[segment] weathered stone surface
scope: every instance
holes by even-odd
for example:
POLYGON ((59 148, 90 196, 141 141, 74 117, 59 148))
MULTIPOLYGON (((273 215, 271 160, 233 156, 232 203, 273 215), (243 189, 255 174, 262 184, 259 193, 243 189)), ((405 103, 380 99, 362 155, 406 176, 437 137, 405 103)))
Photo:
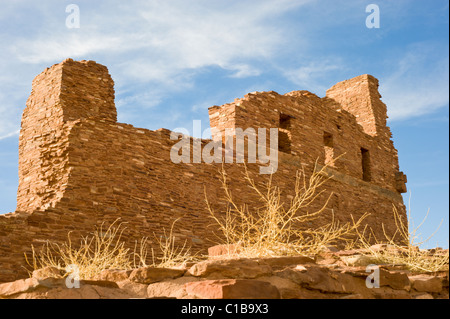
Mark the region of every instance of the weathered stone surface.
POLYGON ((86 285, 103 287, 108 288, 119 288, 118 284, 116 282, 103 280, 80 280, 80 284, 81 286, 86 285))
POLYGON ((351 256, 359 255, 361 254, 361 250, 359 249, 352 249, 350 250, 341 250, 337 252, 336 251, 333 255, 340 257, 351 256))
POLYGON ((388 286, 392 288, 393 289, 404 290, 409 291, 411 287, 411 283, 407 274, 403 272, 395 271, 389 271, 382 268, 380 268, 380 285, 383 286, 388 286))
MULTIPOLYGON (((45 70, 33 80, 32 90, 22 117, 19 141, 19 185, 17 195, 17 212, 0 216, 0 281, 9 281, 26 277, 24 253, 31 254, 31 244, 37 247, 49 240, 55 243, 64 243, 70 230, 74 241, 104 223, 109 224, 119 217, 128 225, 123 237, 131 250, 142 237, 162 236, 164 229, 170 229, 173 220, 184 215, 174 230, 193 247, 191 251, 205 253, 210 241, 216 240, 217 228, 209 227, 211 219, 205 206, 198 204, 204 202, 204 188, 208 189, 209 200, 216 212, 226 211, 226 204, 220 200, 221 188, 217 172, 221 164, 197 163, 173 163, 170 159, 170 152, 176 141, 170 139, 171 131, 163 129, 152 131, 117 122, 114 83, 106 67, 92 61, 75 61, 68 59, 45 70)), ((322 206, 333 192, 327 207, 341 222, 350 221, 350 216, 357 218, 365 211, 372 214, 364 221, 369 224, 377 237, 383 238, 382 223, 389 236, 397 230, 392 219, 392 203, 397 207, 402 218, 407 218, 401 194, 405 189, 405 178, 399 169, 397 152, 392 143, 390 128, 386 125, 387 111, 378 91, 378 80, 366 74, 339 83, 328 90, 325 97, 321 98, 307 91, 296 91, 281 95, 275 92, 256 92, 221 106, 214 106, 209 109, 210 126, 222 134, 227 128, 277 128, 280 136, 277 171, 272 181, 286 190, 293 190, 295 185, 294 172, 319 160, 319 165, 331 165, 325 171, 332 177, 327 183, 326 192, 308 207, 312 211, 322 206)), ((243 165, 225 164, 230 188, 239 193, 239 201, 256 207, 260 205, 259 198, 248 188, 243 186, 243 165)), ((267 181, 267 177, 259 174, 259 164, 248 164, 249 173, 257 183, 267 181)), ((325 220, 317 220, 307 227, 321 226, 325 220)), ((282 202, 289 202, 287 191, 282 194, 282 202)), ((213 140, 220 141, 221 137, 214 133, 213 140)), ((202 147, 212 140, 202 140, 202 147)), ((307 177, 313 172, 305 170, 307 177)))
POLYGON ((214 245, 216 246, 209 247, 208 250, 208 255, 211 257, 215 257, 219 256, 228 255, 232 256, 237 254, 238 252, 239 254, 239 247, 236 245, 214 245))
POLYGON ((376 244, 371 246, 370 245, 369 250, 376 252, 380 252, 378 251, 384 250, 386 249, 388 245, 386 244, 376 244))
POLYGON ((66 285, 65 280, 67 279, 63 278, 49 277, 47 278, 43 278, 37 279, 38 281, 39 286, 38 287, 50 288, 61 287, 65 287, 66 285))
POLYGON ((73 298, 78 299, 143 298, 161 299, 170 298, 186 299, 193 298, 271 298, 296 299, 448 299, 448 271, 442 271, 431 273, 412 273, 405 268, 384 265, 380 266, 380 287, 367 288, 366 283, 369 273, 366 266, 352 267, 343 265, 336 259, 336 264, 318 265, 301 258, 281 259, 274 262, 275 258, 210 260, 199 262, 184 274, 184 269, 140 268, 131 271, 113 270, 103 271, 95 280, 80 280, 81 288, 67 289, 64 278, 57 277, 51 269, 35 273, 35 277, 4 284, 0 284, 0 298, 27 299, 73 298), (303 264, 297 264, 298 260, 308 261, 303 264), (193 277, 190 271, 199 275, 193 277), (42 276, 47 272, 51 277, 42 276), (130 281, 131 277, 138 281, 130 281))
POLYGON ((413 247, 397 246, 390 244, 377 244, 370 246, 368 250, 371 251, 376 252, 385 251, 389 251, 392 253, 397 253, 397 254, 401 253, 402 249, 406 249, 404 250, 410 249, 414 249, 419 250, 419 248, 417 247, 413 247))
POLYGON ((414 276, 410 276, 409 278, 412 284, 412 288, 420 292, 428 292, 432 293, 433 292, 438 293, 442 291, 443 287, 442 283, 442 279, 438 277, 426 275, 418 275, 414 276))
POLYGON ((184 275, 185 270, 181 269, 163 268, 153 267, 144 267, 133 270, 129 276, 129 280, 135 282, 144 284, 148 284, 161 281, 167 279, 172 279, 180 277, 184 275))
POLYGON ((261 277, 257 279, 260 281, 264 281, 269 283, 277 288, 280 293, 281 299, 300 299, 304 298, 305 294, 303 290, 300 286, 291 281, 287 279, 276 276, 269 276, 267 277, 261 277))
MULTIPOLYGON (((182 277, 173 280, 169 280, 162 282, 154 283, 147 286, 147 292, 148 298, 175 298, 180 299, 189 298, 185 288, 186 283, 196 282, 201 279, 194 277, 182 277)), ((192 296, 189 297, 192 298, 192 296)))
POLYGON ((307 272, 308 269, 304 266, 302 265, 298 265, 293 269, 296 271, 303 272, 307 272))
POLYGON ((12 282, 8 283, 0 284, 0 297, 4 297, 3 298, 11 296, 16 294, 23 293, 34 290, 35 289, 39 286, 39 283, 37 279, 33 278, 29 278, 27 279, 19 280, 12 282))
POLYGON ((377 288, 375 289, 371 289, 371 293, 372 293, 374 298, 377 299, 411 299, 413 298, 411 294, 407 291, 403 290, 396 290, 386 286, 384 287, 377 288))
POLYGON ((99 276, 95 279, 107 281, 118 282, 122 281, 127 280, 132 272, 132 270, 124 270, 106 269, 101 272, 99 276))
POLYGON ((267 264, 273 268, 282 268, 288 266, 294 265, 313 264, 315 263, 314 259, 304 256, 283 256, 279 257, 274 257, 264 258, 262 261, 266 264, 267 264))
POLYGON ((358 266, 365 266, 376 263, 376 259, 373 258, 368 256, 357 254, 358 255, 345 256, 341 256, 340 259, 348 266, 353 266, 351 267, 358 266))
POLYGON ((120 290, 124 290, 124 292, 135 297, 132 298, 147 298, 147 291, 148 285, 134 282, 127 280, 123 280, 125 281, 121 281, 117 282, 118 287, 119 286, 120 290))
POLYGON ((191 295, 204 299, 280 299, 280 293, 276 287, 267 282, 256 280, 234 279, 223 279, 221 280, 211 280, 188 283, 185 286, 186 292, 191 295))
MULTIPOLYGON (((41 277, 39 279, 34 277, 0 285, 0 297, 4 298, 9 297, 19 298, 19 299, 32 297, 41 298, 77 298, 88 299, 99 297, 91 294, 92 291, 96 291, 96 287, 103 288, 108 288, 111 292, 118 291, 119 286, 113 282, 94 280, 80 280, 80 288, 76 288, 70 289, 65 286, 65 279, 53 277, 43 278, 41 276, 43 272, 36 274, 41 277), (85 287, 93 287, 95 288, 87 288, 85 287)), ((106 293, 109 290, 105 290, 106 293)))
POLYGON ((331 265, 336 263, 336 258, 331 257, 327 258, 319 257, 318 259, 317 257, 316 263, 319 265, 331 265))
POLYGON ((326 268, 317 267, 313 266, 314 267, 306 267, 308 271, 299 271, 292 269, 286 269, 282 271, 276 272, 277 276, 288 279, 301 286, 327 293, 350 293, 357 292, 365 289, 365 281, 359 278, 356 278, 349 275, 338 272, 333 272, 326 268))
POLYGON ((16 295, 16 299, 121 299, 138 298, 142 297, 130 293, 124 290, 105 287, 100 286, 96 285, 83 285, 79 288, 68 289, 64 287, 60 287, 52 289, 42 290, 37 290, 34 292, 24 293, 17 296, 16 295))
POLYGON ((324 253, 329 253, 338 252, 339 250, 339 249, 333 246, 324 246, 323 248, 322 246, 321 252, 324 253))
POLYGON ((53 267, 49 266, 44 268, 38 269, 33 271, 32 276, 33 278, 40 279, 51 278, 49 277, 58 278, 62 278, 62 275, 61 270, 55 267, 53 267))
POLYGON ((232 259, 228 260, 209 260, 198 263, 189 269, 188 273, 193 276, 198 277, 221 278, 241 278, 252 279, 261 276, 270 275, 272 272, 272 268, 264 262, 251 259, 232 259))

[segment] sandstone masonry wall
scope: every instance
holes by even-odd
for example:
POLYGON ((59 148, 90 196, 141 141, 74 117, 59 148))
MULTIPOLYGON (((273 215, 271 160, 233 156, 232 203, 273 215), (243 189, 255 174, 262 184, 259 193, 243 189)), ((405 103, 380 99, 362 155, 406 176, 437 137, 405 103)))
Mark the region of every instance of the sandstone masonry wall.
MULTIPOLYGON (((161 235, 164 228, 169 229, 175 218, 181 218, 175 228, 175 235, 181 240, 187 240, 194 250, 203 251, 217 242, 214 225, 206 210, 204 192, 217 211, 225 211, 218 171, 223 165, 202 163, 171 163, 170 150, 177 141, 170 140, 170 131, 163 129, 152 131, 116 122, 113 82, 106 68, 92 61, 75 62, 69 59, 46 70, 33 81, 33 88, 23 115, 19 151, 19 181, 17 212, 0 216, 0 281, 11 281, 26 276, 24 253, 30 253, 31 245, 40 246, 47 240, 63 242, 71 230, 74 236, 85 235, 104 222, 108 224, 120 217, 127 227, 124 236, 130 246, 142 238, 161 235)), ((296 91, 283 95, 273 92, 253 93, 224 106, 215 106, 209 109, 211 126, 221 132, 228 128, 278 128, 280 149, 278 170, 274 175, 274 182, 284 190, 283 199, 287 202, 294 189, 295 172, 303 167, 309 175, 317 158, 320 165, 329 164, 327 172, 334 177, 324 186, 326 190, 311 209, 319 207, 333 194, 324 217, 315 223, 325 223, 333 211, 338 220, 349 221, 351 215, 357 218, 367 212, 372 213, 367 221, 378 235, 382 234, 382 223, 392 233, 395 227, 392 220, 392 204, 406 217, 401 193, 405 191, 405 176, 399 171, 397 155, 386 120, 386 107, 380 99, 377 80, 368 74, 338 84, 328 91, 326 97, 320 98, 306 91, 296 91)), ((236 201, 257 204, 257 198, 242 181, 243 164, 225 164, 236 201)), ((267 175, 259 175, 259 164, 249 164, 250 173, 260 185, 267 180, 267 175)), ((203 146, 210 140, 201 140, 203 146)))

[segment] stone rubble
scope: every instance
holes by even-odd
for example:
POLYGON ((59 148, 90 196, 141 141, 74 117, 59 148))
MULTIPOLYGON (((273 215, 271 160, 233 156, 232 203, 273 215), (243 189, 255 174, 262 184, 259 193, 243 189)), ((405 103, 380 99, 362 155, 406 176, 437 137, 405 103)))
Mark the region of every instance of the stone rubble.
POLYGON ((449 299, 449 270, 430 273, 411 272, 401 265, 379 265, 380 275, 380 287, 369 288, 365 285, 368 274, 365 266, 347 266, 340 260, 341 256, 351 256, 351 250, 342 252, 328 252, 336 258, 334 264, 319 264, 320 256, 312 258, 302 256, 228 259, 217 259, 217 255, 211 256, 209 260, 199 262, 184 269, 145 267, 132 270, 104 270, 98 277, 91 280, 82 280, 79 289, 69 289, 65 287, 65 280, 58 269, 50 267, 34 271, 31 278, 0 284, 0 298, 9 299, 111 299, 144 298, 154 299, 167 298, 190 299, 402 299, 449 299))

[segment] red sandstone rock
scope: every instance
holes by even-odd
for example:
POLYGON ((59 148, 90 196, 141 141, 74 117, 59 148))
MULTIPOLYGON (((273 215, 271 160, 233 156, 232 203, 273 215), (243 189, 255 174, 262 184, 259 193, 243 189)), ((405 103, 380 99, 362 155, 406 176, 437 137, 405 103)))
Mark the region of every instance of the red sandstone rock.
POLYGON ((277 276, 288 279, 303 287, 305 287, 323 292, 334 293, 351 293, 358 292, 365 289, 365 281, 359 278, 350 276, 352 275, 345 274, 338 272, 333 272, 328 269, 315 266, 306 267, 307 271, 301 270, 299 271, 291 269, 286 269, 276 273, 277 276))
POLYGON ((348 266, 355 267, 362 266, 366 266, 377 263, 375 258, 364 255, 356 254, 358 255, 342 256, 339 258, 348 266))
POLYGON ((304 256, 282 256, 280 257, 268 257, 261 259, 261 262, 263 262, 267 264, 273 268, 280 268, 292 265, 314 264, 316 262, 312 258, 304 256))
POLYGON ((141 298, 145 298, 145 296, 133 294, 125 290, 110 287, 106 287, 95 285, 90 285, 86 284, 78 288, 69 289, 65 287, 59 287, 51 289, 43 290, 37 290, 33 292, 24 293, 17 296, 16 295, 16 299, 118 299, 141 298))
POLYGON ((361 254, 361 250, 359 249, 353 249, 349 250, 341 250, 337 252, 333 253, 333 255, 341 257, 344 256, 350 256, 359 255, 361 254))
POLYGON ((38 279, 43 279, 51 277, 56 278, 62 278, 62 275, 61 270, 55 267, 53 267, 49 266, 44 268, 38 269, 33 271, 32 276, 34 278, 38 279))
POLYGON ((380 286, 388 286, 394 289, 400 290, 404 290, 409 291, 411 287, 411 283, 406 273, 397 271, 389 271, 382 268, 380 268, 380 286))
POLYGON ((237 254, 238 252, 239 254, 239 248, 235 245, 217 245, 208 248, 208 253, 209 257, 215 257, 219 256, 228 255, 232 256, 237 254))
POLYGON ((9 297, 16 294, 23 293, 31 291, 35 289, 39 286, 39 283, 37 279, 33 278, 29 278, 27 279, 19 280, 12 282, 8 283, 0 284, 0 297, 9 297))
POLYGON ((379 287, 381 288, 371 289, 371 293, 372 293, 374 298, 377 299, 413 299, 413 296, 407 291, 403 290, 399 290, 393 289, 389 287, 379 287))
POLYGON ((269 283, 261 281, 253 280, 221 279, 223 280, 212 280, 189 283, 185 285, 186 292, 191 295, 204 299, 280 299, 280 294, 278 289, 269 283))
POLYGON ((264 262, 251 259, 232 259, 228 260, 209 260, 198 263, 189 269, 188 273, 193 276, 198 277, 221 278, 241 278, 252 279, 261 276, 270 275, 272 272, 272 268, 264 262))
POLYGON ((308 270, 305 266, 301 265, 297 265, 294 269, 296 271, 303 272, 307 272, 308 270))
POLYGON ((105 269, 107 270, 103 270, 97 278, 94 278, 100 280, 118 282, 122 281, 127 280, 132 272, 132 270, 123 270, 109 269, 105 269))
POLYGON ((409 278, 412 284, 412 289, 413 287, 416 291, 423 292, 432 292, 437 293, 441 292, 443 287, 442 283, 442 279, 438 277, 426 275, 418 275, 414 276, 410 276, 409 278))
POLYGON ((166 268, 150 267, 142 267, 132 271, 129 277, 129 280, 135 282, 139 283, 148 284, 161 281, 167 279, 172 279, 180 277, 185 273, 185 270, 179 269, 166 268))
POLYGON ((133 298, 147 298, 147 289, 149 285, 134 282, 127 280, 116 282, 119 287, 121 291, 122 289, 124 292, 133 296, 136 296, 133 298))
POLYGON ((0 284, 0 298, 31 298, 35 299, 64 298, 88 299, 129 298, 275 298, 291 299, 407 299, 448 299, 448 271, 423 274, 412 274, 407 270, 400 267, 380 266, 380 288, 366 288, 366 267, 349 267, 335 264, 323 266, 311 263, 297 264, 300 258, 283 258, 273 262, 278 258, 210 260, 196 264, 183 276, 171 280, 174 275, 178 276, 184 272, 175 268, 176 274, 170 269, 139 268, 132 271, 111 270, 105 271, 94 280, 81 280, 81 288, 68 289, 65 284, 65 279, 57 276, 57 272, 51 268, 35 272, 35 277, 4 284, 0 284), (131 281, 128 277, 144 282, 154 280, 157 276, 160 281, 148 284, 131 281), (258 278, 254 280, 239 279, 247 277, 258 278), (196 277, 192 276, 191 271, 198 273, 196 277), (45 278, 44 273, 48 273, 49 277, 45 278), (266 287, 275 287, 277 293, 271 288, 266 287), (269 264, 275 266, 274 271, 269 264), (130 273, 134 273, 133 278, 130 273))
POLYGON ((199 281, 201 279, 194 277, 187 276, 171 280, 167 280, 162 282, 155 283, 148 285, 147 290, 147 294, 149 298, 175 298, 180 299, 189 298, 185 288, 185 284, 199 281))
POLYGON ((80 280, 80 286, 86 285, 103 287, 108 288, 119 288, 119 287, 116 282, 103 280, 80 280))

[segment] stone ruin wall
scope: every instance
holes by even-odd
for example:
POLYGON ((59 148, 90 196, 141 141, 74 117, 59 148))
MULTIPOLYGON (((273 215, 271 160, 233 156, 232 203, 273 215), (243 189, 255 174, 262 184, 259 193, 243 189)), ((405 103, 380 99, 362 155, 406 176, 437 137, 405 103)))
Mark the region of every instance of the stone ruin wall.
MULTIPOLYGON (((0 216, 0 281, 11 281, 26 276, 24 253, 29 254, 32 245, 37 247, 49 240, 56 242, 66 241, 69 230, 75 238, 87 234, 103 223, 111 223, 120 217, 126 224, 124 237, 131 248, 143 237, 161 236, 164 228, 168 230, 175 219, 180 218, 175 227, 175 235, 181 240, 187 240, 194 250, 203 252, 218 241, 205 205, 205 190, 216 211, 224 211, 225 204, 218 174, 221 164, 193 163, 174 164, 170 160, 170 149, 177 142, 170 140, 170 131, 163 129, 152 131, 116 122, 117 115, 114 103, 114 85, 107 68, 92 61, 77 62, 69 59, 48 69, 34 79, 32 91, 23 114, 19 150, 19 183, 16 212, 0 216)), ((296 91, 283 95, 273 92, 251 93, 229 104, 211 107, 209 111, 211 127, 223 131, 227 128, 279 128, 280 149, 278 170, 274 175, 274 182, 284 190, 283 199, 287 203, 294 188, 296 170, 303 168, 309 175, 317 158, 320 165, 331 164, 327 171, 332 177, 325 186, 325 191, 310 209, 321 207, 331 193, 331 199, 322 218, 307 226, 316 226, 330 218, 332 211, 340 222, 350 221, 350 216, 357 218, 367 212, 371 214, 366 220, 378 236, 382 237, 381 225, 385 224, 388 234, 394 231, 392 206, 396 206, 405 219, 406 215, 401 194, 405 189, 406 178, 399 170, 397 152, 393 145, 390 131, 386 124, 386 107, 380 99, 377 80, 368 74, 339 83, 327 91, 326 97, 320 98, 306 91, 296 91)), ((225 164, 231 188, 238 202, 257 203, 257 198, 243 182, 243 164, 225 164)), ((267 180, 267 175, 259 175, 258 164, 249 164, 250 173, 260 185, 267 180)))

